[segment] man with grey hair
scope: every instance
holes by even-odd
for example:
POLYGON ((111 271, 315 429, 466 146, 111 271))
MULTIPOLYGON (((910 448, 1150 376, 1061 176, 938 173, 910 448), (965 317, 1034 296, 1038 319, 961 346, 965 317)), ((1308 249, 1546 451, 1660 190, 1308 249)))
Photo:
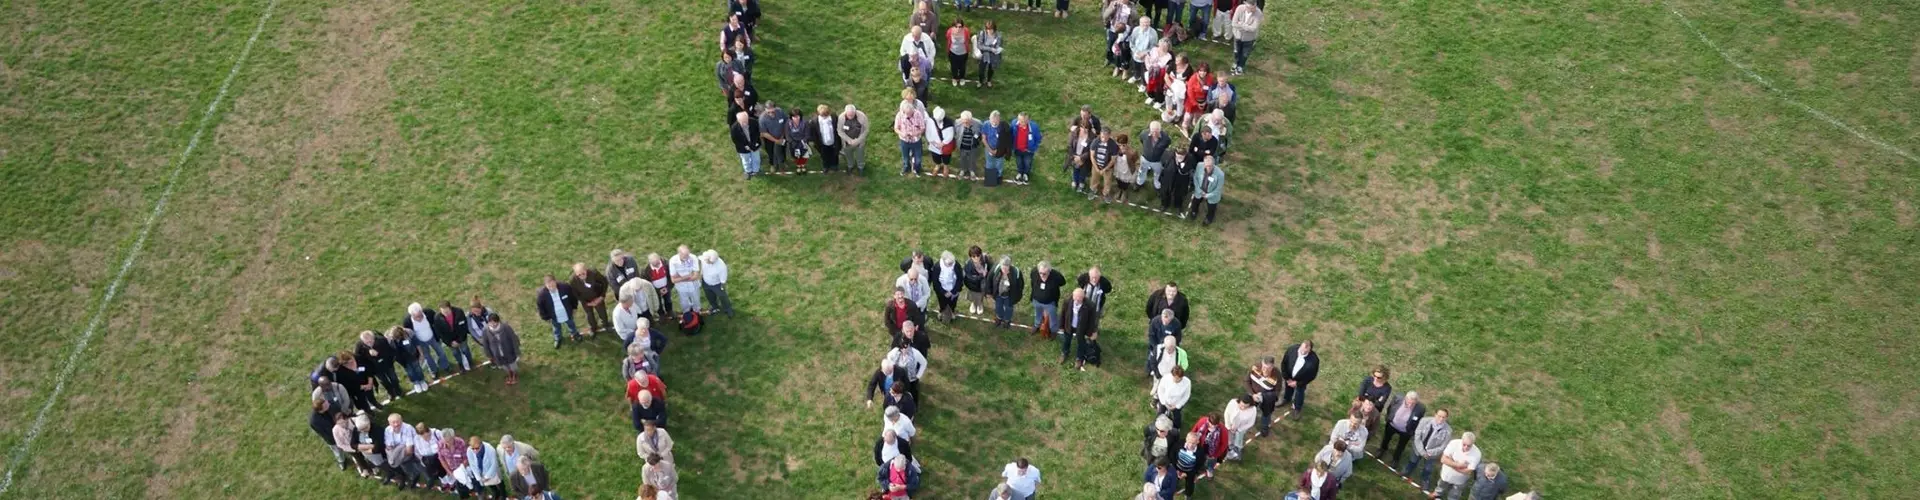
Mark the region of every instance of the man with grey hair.
POLYGON ((963 110, 954 124, 955 150, 955 156, 954 163, 963 179, 975 179, 979 177, 981 164, 981 154, 984 142, 982 138, 981 123, 972 115, 971 111, 963 110))
POLYGON ((1040 261, 1031 275, 1031 304, 1034 310, 1034 322, 1033 331, 1037 333, 1043 322, 1050 328, 1057 331, 1061 329, 1057 315, 1057 307, 1062 288, 1067 284, 1063 275, 1053 271, 1049 261, 1040 261))
POLYGON ((889 406, 884 409, 883 416, 883 432, 892 431, 898 439, 910 442, 917 432, 911 418, 901 413, 898 407, 889 406))
POLYGON ((618 301, 613 311, 612 322, 615 333, 622 341, 623 347, 631 345, 640 329, 640 325, 646 315, 646 310, 636 304, 636 287, 632 286, 630 281, 630 286, 623 287, 618 295, 618 301))
MULTIPOLYGON (((746 180, 751 180, 753 176, 759 173, 760 167, 760 159, 759 152, 762 146, 762 141, 758 128, 758 124, 751 119, 747 110, 735 112, 735 123, 730 126, 730 133, 731 139, 742 164, 746 180)), ((741 79, 736 73, 736 81, 741 79)))
POLYGON ((1420 400, 1418 391, 1408 391, 1392 398, 1383 409, 1384 415, 1383 435, 1379 449, 1378 455, 1389 464, 1400 463, 1407 444, 1413 436, 1413 431, 1417 430, 1425 414, 1426 408, 1420 400), (1393 446, 1395 437, 1399 438, 1398 447, 1393 446))
POLYGON ((723 313, 730 317, 734 317, 734 311, 726 289, 726 284, 728 280, 728 267, 715 250, 709 248, 700 255, 700 282, 711 313, 723 313))
POLYGON ((1479 467, 1482 455, 1481 449, 1476 446, 1477 436, 1474 432, 1465 432, 1461 438, 1447 443, 1439 457, 1441 467, 1440 482, 1432 492, 1435 497, 1444 497, 1448 500, 1458 500, 1467 482, 1479 467))
POLYGON ((1497 463, 1487 462, 1475 476, 1473 485, 1469 492, 1469 500, 1498 500, 1500 495, 1504 494, 1508 487, 1508 478, 1497 463))
POLYGON ((390 413, 388 417, 388 428, 384 430, 385 446, 385 459, 388 466, 383 482, 392 481, 398 478, 398 488, 402 490, 428 482, 429 477, 420 459, 417 447, 419 436, 413 427, 405 424, 400 413, 390 413))
POLYGON ((439 374, 447 372, 449 364, 443 345, 439 339, 452 336, 451 325, 437 311, 425 309, 418 302, 407 305, 407 314, 398 325, 408 330, 421 357, 434 373, 439 374))
POLYGON ((909 266, 905 273, 898 277, 894 285, 896 289, 904 290, 906 300, 910 301, 922 311, 927 311, 932 294, 931 288, 923 275, 924 269, 918 266, 909 266))
POLYGON ((1433 471, 1438 462, 1440 454, 1452 439, 1452 431, 1448 423, 1450 411, 1441 408, 1432 418, 1425 419, 1417 426, 1411 441, 1414 453, 1401 469, 1401 475, 1421 486, 1423 490, 1433 490, 1433 471))
POLYGON ((839 118, 839 125, 838 138, 843 146, 841 150, 848 173, 865 173, 865 153, 869 129, 869 120, 868 115, 851 104, 847 104, 839 118))
POLYGON ((539 460, 539 453, 532 445, 518 441, 511 435, 503 435, 496 447, 499 459, 503 469, 511 468, 523 457, 539 460))
POLYGON ((984 184, 988 186, 997 186, 1001 181, 1004 171, 1004 165, 1008 157, 1012 156, 1015 143, 1012 130, 1002 118, 999 110, 993 110, 989 114, 987 123, 981 127, 981 134, 986 152, 985 167, 986 178, 984 184))
POLYGON ((669 266, 674 289, 678 294, 680 302, 680 310, 681 314, 698 311, 700 300, 700 268, 698 262, 691 253, 689 247, 682 245, 677 248, 677 253, 670 261, 669 266))
POLYGON ((639 262, 629 253, 620 249, 613 249, 609 254, 609 263, 604 275, 609 281, 612 290, 622 290, 631 281, 641 276, 639 262))

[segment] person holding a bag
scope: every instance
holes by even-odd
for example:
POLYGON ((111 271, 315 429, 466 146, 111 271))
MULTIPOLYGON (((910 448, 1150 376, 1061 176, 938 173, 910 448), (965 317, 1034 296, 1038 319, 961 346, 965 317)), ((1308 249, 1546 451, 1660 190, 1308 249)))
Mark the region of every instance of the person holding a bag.
POLYGON ((932 173, 937 176, 949 176, 952 156, 955 147, 954 134, 954 121, 947 117, 944 108, 936 106, 933 111, 926 133, 927 140, 933 162, 932 173))
POLYGON ((974 35, 971 48, 973 58, 979 60, 979 77, 981 85, 985 87, 992 87, 994 71, 1000 66, 1002 59, 1003 44, 1004 40, 994 21, 988 20, 980 32, 974 35))

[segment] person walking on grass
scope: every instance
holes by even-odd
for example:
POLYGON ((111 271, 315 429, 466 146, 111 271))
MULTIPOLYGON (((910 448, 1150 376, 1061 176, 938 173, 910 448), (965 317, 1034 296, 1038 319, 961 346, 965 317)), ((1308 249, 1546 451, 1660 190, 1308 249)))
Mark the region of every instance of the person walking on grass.
POLYGON ((532 457, 521 456, 512 461, 514 465, 511 477, 510 484, 515 495, 519 498, 535 500, 553 500, 558 498, 552 491, 552 486, 549 482, 549 474, 546 468, 532 457))
POLYGON ((1219 414, 1211 414, 1199 418, 1189 433, 1200 437, 1202 449, 1206 452, 1202 458, 1204 465, 1202 473, 1203 478, 1212 478, 1214 471, 1224 459, 1229 450, 1230 432, 1220 423, 1224 420, 1219 414))
POLYGON ((499 314, 489 312, 486 322, 487 334, 491 338, 492 356, 493 362, 507 371, 505 383, 509 385, 516 385, 518 378, 518 359, 521 353, 520 344, 520 339, 514 329, 500 318, 499 314))
POLYGON ((734 123, 730 128, 730 135, 734 146, 743 166, 743 170, 746 180, 751 180, 753 176, 760 173, 760 161, 759 152, 762 147, 762 140, 758 124, 751 120, 746 109, 735 113, 734 123))
POLYGON ((995 72, 1001 64, 1004 47, 1004 39, 995 21, 989 20, 983 26, 982 30, 974 35, 972 43, 973 57, 979 60, 978 74, 981 86, 993 88, 995 72))
POLYGON ((1181 444, 1181 440, 1170 418, 1165 415, 1157 415, 1152 422, 1143 430, 1143 442, 1140 454, 1144 461, 1150 466, 1157 463, 1170 463, 1181 444))
POLYGON ((842 153, 845 158, 844 164, 850 174, 856 172, 865 174, 865 157, 868 134, 870 128, 868 115, 863 111, 859 110, 852 104, 847 104, 838 120, 839 126, 838 136, 843 146, 842 153))
POLYGON ((708 249, 701 254, 700 261, 699 276, 702 289, 711 312, 724 314, 730 317, 734 317, 734 309, 727 291, 728 269, 726 262, 722 260, 716 250, 708 249))
POLYGON ((557 281, 553 275, 549 274, 544 277, 542 288, 535 290, 536 308, 540 318, 548 322, 551 327, 555 349, 559 348, 562 341, 563 328, 572 335, 573 340, 577 342, 582 340, 582 336, 574 324, 573 315, 577 308, 577 299, 571 286, 557 281))
POLYGON ((667 500, 677 498, 677 470, 673 462, 658 455, 650 455, 644 459, 641 474, 645 485, 656 490, 658 499, 667 500))
POLYGON ((1181 490, 1188 499, 1194 498, 1196 480, 1203 475, 1205 467, 1205 451, 1202 445, 1202 436, 1190 432, 1185 438, 1183 446, 1177 450, 1173 461, 1174 469, 1178 476, 1185 483, 1181 490))

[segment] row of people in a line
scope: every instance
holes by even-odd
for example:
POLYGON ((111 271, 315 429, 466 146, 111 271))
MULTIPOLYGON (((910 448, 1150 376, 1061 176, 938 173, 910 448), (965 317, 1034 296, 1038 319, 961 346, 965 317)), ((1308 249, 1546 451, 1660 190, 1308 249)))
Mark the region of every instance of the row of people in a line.
POLYGON ((531 445, 505 434, 497 446, 486 442, 477 435, 461 438, 453 428, 431 428, 424 422, 406 423, 400 413, 388 413, 385 426, 373 425, 374 414, 349 415, 335 410, 332 398, 316 398, 312 404, 309 426, 333 454, 339 468, 346 471, 350 463, 360 476, 379 479, 382 485, 393 485, 402 490, 421 488, 453 493, 462 498, 470 497, 548 500, 553 490, 547 469, 539 460, 539 452, 531 445))

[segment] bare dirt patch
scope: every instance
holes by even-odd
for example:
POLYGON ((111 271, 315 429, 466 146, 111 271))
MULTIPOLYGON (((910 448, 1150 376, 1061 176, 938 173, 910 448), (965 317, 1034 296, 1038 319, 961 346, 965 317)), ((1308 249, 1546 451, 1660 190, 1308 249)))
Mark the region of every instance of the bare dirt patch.
POLYGON ((1845 11, 1808 5, 1803 8, 1801 0, 1788 0, 1784 3, 1788 9, 1799 15, 1836 21, 1851 25, 1856 26, 1862 21, 1862 17, 1857 13, 1852 11, 1845 11))
POLYGON ((1915 226, 1916 220, 1916 210, 1907 200, 1898 200, 1895 204, 1895 221, 1898 227, 1904 229, 1911 229, 1915 226))

